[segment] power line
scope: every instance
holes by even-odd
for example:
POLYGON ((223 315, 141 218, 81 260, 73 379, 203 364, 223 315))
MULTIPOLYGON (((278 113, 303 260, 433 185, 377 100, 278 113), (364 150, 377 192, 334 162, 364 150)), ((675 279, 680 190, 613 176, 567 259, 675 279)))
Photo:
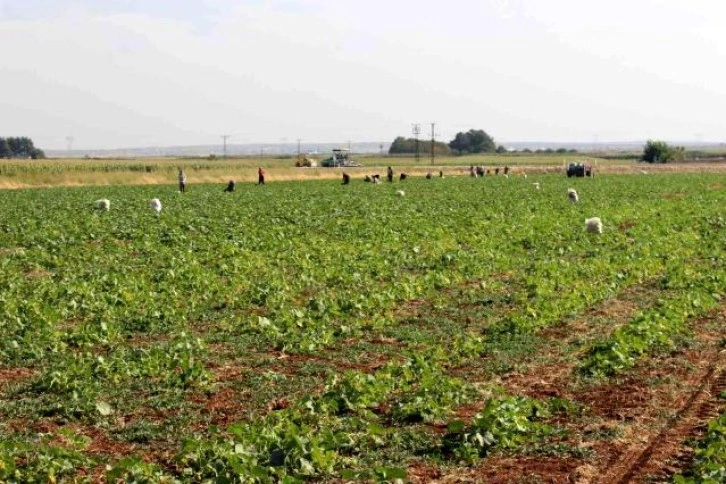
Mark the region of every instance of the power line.
POLYGON ((225 135, 220 135, 220 136, 223 140, 223 157, 226 158, 227 156, 227 139, 231 137, 231 135, 227 135, 229 134, 225 135))
POLYGON ((434 165, 435 159, 435 127, 436 123, 431 123, 431 165, 434 165))
POLYGON ((421 132, 419 124, 413 124, 412 127, 412 132, 414 136, 415 144, 415 160, 417 164, 420 161, 419 146, 419 136, 421 132))

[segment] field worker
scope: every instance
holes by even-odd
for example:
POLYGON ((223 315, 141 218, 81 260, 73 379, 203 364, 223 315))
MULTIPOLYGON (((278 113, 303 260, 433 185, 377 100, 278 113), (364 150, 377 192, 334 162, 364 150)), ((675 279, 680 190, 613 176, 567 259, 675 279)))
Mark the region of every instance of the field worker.
POLYGON ((186 183, 186 175, 184 171, 180 167, 178 175, 179 189, 181 193, 185 193, 186 183))
POLYGON ((235 182, 232 180, 230 180, 227 186, 224 191, 227 192, 234 192, 235 190, 235 182))
POLYGON ((265 173, 262 167, 259 167, 258 172, 258 185, 264 185, 265 183, 265 173))
POLYGON ((393 176, 394 174, 391 166, 388 166, 387 171, 387 178, 389 182, 393 182, 393 176))
POLYGON ((350 177, 347 173, 343 173, 342 178, 342 184, 345 185, 349 184, 350 181, 350 177))

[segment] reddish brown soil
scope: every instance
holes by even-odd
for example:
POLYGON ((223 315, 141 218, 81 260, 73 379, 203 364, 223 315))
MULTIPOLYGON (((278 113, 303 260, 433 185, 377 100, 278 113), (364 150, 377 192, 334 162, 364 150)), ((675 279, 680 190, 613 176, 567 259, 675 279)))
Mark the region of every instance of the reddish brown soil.
POLYGON ((571 475, 583 475, 590 474, 584 468, 580 468, 581 464, 579 460, 571 458, 565 458, 553 459, 545 457, 503 457, 493 456, 478 465, 468 468, 440 469, 434 466, 420 465, 409 469, 408 478, 410 482, 420 484, 485 483, 489 484, 506 483, 544 483, 559 484, 579 481, 562 480, 562 476, 571 475))
POLYGON ((25 379, 29 378, 37 374, 36 370, 28 368, 24 368, 12 368, 0 369, 0 389, 9 384, 25 379))
POLYGON ((285 370, 281 371, 291 376, 295 375, 300 367, 309 362, 317 362, 336 369, 342 372, 348 370, 356 370, 368 373, 372 372, 383 366, 389 361, 387 357, 377 353, 363 353, 358 356, 359 361, 350 361, 339 358, 341 357, 333 352, 328 351, 320 355, 276 353, 269 354, 284 362, 285 370))
MULTIPOLYGON (((721 328, 726 327, 726 306, 708 317, 690 322, 695 342, 694 347, 645 359, 633 369, 596 385, 590 385, 580 379, 575 372, 579 356, 555 351, 546 358, 502 379, 507 393, 521 394, 537 398, 560 397, 582 404, 585 408, 583 418, 571 417, 559 423, 570 431, 565 443, 571 448, 583 450, 581 457, 558 455, 491 455, 472 467, 446 469, 426 464, 412 466, 409 470, 410 482, 471 482, 634 483, 661 482, 688 466, 691 450, 684 441, 699 435, 706 423, 725 409, 718 395, 726 386, 726 373, 720 370, 726 366, 726 355, 720 352, 721 328)), ((649 291, 636 291, 589 311, 581 320, 548 329, 541 334, 546 337, 567 342, 571 339, 588 340, 598 336, 595 330, 587 325, 588 320, 597 316, 606 317, 615 326, 625 323, 637 310, 637 300, 649 295, 649 291)), ((469 419, 480 409, 482 403, 475 403, 459 409, 457 417, 469 419)))
POLYGON ((586 344, 577 352, 571 352, 570 345, 577 341, 593 341, 610 333, 615 329, 627 323, 629 319, 635 315, 640 306, 639 301, 647 301, 653 297, 654 289, 649 286, 638 286, 625 289, 619 296, 608 300, 589 310, 580 318, 546 328, 539 333, 541 337, 559 345, 552 351, 546 354, 543 362, 528 365, 525 371, 519 373, 515 372, 506 375, 501 379, 506 392, 514 394, 523 394, 536 398, 565 397, 574 370, 586 349, 586 344), (591 324, 595 318, 603 320, 599 325, 591 324))
POLYGON ((597 483, 652 482, 656 479, 663 480, 686 467, 690 450, 683 441, 699 434, 703 426, 725 408, 718 395, 726 386, 726 376, 721 369, 726 363, 726 357, 719 352, 715 344, 703 351, 687 351, 663 360, 657 367, 639 368, 639 373, 631 377, 621 390, 599 388, 583 397, 595 411, 611 417, 633 421, 633 437, 623 441, 620 451, 603 468, 603 473, 597 483), (650 387, 643 377, 652 380, 662 378, 674 378, 676 383, 650 387))
MULTIPOLYGON (((720 370, 726 365, 726 355, 720 354, 721 328, 726 327, 726 309, 690 323, 696 343, 692 348, 644 359, 642 363, 620 376, 595 384, 581 381, 575 371, 583 350, 572 353, 572 344, 594 340, 624 323, 657 292, 646 287, 630 288, 616 298, 590 310, 580 318, 545 329, 539 335, 553 343, 500 381, 507 393, 543 398, 554 396, 580 403, 585 410, 582 417, 572 416, 556 422, 571 432, 562 442, 572 449, 584 452, 535 455, 492 455, 471 467, 442 467, 426 463, 411 465, 407 479, 414 483, 493 482, 597 483, 662 481, 689 464, 690 450, 683 441, 700 433, 705 423, 724 409, 717 393, 726 387, 726 374, 720 370)), ((229 424, 249 417, 250 397, 246 390, 233 387, 250 368, 248 359, 208 366, 218 387, 213 391, 192 393, 188 399, 199 407, 204 421, 190 431, 204 431, 210 422, 222 428, 229 424)), ((102 428, 77 425, 72 429, 90 438, 87 449, 88 454, 116 459, 132 453, 173 468, 173 452, 178 450, 174 443, 152 447, 114 441, 102 428)), ((273 359, 274 364, 262 368, 295 377, 303 365, 318 361, 329 368, 374 371, 387 361, 374 350, 355 362, 346 361, 334 352, 324 352, 319 355, 291 355, 266 352, 259 357, 273 359)), ((33 376, 36 371, 26 368, 0 369, 0 391, 8 384, 33 376)), ((69 445, 53 421, 41 421, 32 430, 51 435, 57 445, 69 445)), ((484 406, 481 400, 459 408, 454 417, 469 420, 484 406)), ((272 399, 262 412, 274 412, 288 407, 293 396, 272 399)), ((102 481, 103 467, 81 471, 95 482, 102 481)), ((379 338, 374 343, 397 347, 398 341, 379 338)), ((139 417, 143 409, 133 415, 121 416, 125 424, 139 417)), ((151 420, 167 418, 162 414, 148 416, 151 420)), ((310 388, 309 393, 320 392, 323 388, 310 388)), ((410 309, 422 310, 417 301, 410 309)), ((432 429, 440 434, 444 429, 440 426, 432 429)))
POLYGON ((398 306, 394 312, 394 316, 399 319, 403 319, 413 317, 420 317, 421 308, 428 306, 430 304, 428 301, 421 299, 407 301, 406 302, 398 306))
POLYGON ((212 424, 222 427, 238 421, 244 420, 249 414, 249 403, 247 398, 242 398, 241 393, 229 387, 222 387, 210 394, 195 394, 189 399, 193 402, 204 406, 203 414, 209 416, 212 424))

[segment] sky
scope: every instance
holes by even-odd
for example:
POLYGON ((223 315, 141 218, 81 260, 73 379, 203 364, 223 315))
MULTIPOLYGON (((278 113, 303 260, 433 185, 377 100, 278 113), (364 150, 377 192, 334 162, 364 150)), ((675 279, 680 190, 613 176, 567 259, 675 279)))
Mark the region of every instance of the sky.
POLYGON ((411 137, 413 123, 430 139, 432 122, 438 140, 450 141, 459 130, 483 129, 498 141, 597 142, 655 139, 687 141, 726 141, 723 116, 726 111, 726 40, 721 23, 726 16, 724 0, 386 0, 0 0, 0 136, 29 136, 42 149, 66 149, 72 136, 72 149, 91 149, 216 144, 227 134, 229 143, 391 142, 397 136, 411 137))

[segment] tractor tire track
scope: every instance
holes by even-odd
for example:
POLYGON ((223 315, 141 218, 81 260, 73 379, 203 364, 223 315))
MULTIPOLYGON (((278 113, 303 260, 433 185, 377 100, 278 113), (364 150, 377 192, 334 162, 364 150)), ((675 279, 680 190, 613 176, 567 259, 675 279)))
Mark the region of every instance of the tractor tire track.
POLYGON ((726 356, 719 352, 701 380, 699 386, 686 401, 667 426, 647 443, 645 447, 641 444, 632 446, 608 466, 609 470, 596 482, 606 484, 617 483, 656 482, 664 481, 688 460, 691 454, 690 449, 684 448, 683 440, 698 434, 705 424, 723 410, 724 402, 719 399, 719 394, 726 389, 726 356))

